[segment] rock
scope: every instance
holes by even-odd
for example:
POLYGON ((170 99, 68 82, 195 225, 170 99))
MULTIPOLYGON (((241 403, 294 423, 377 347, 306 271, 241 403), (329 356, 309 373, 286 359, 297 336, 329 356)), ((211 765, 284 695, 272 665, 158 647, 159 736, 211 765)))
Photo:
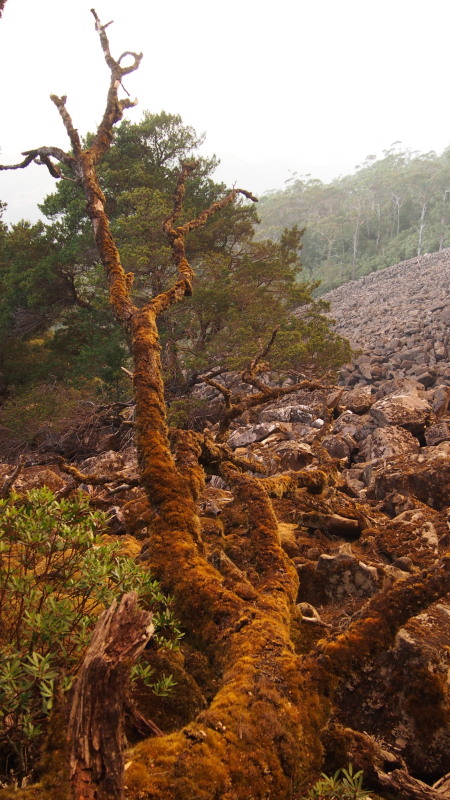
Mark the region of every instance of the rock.
POLYGON ((418 373, 418 381, 426 387, 430 387, 434 385, 436 378, 437 374, 435 370, 428 369, 423 372, 418 373))
POLYGON ((394 566, 402 571, 410 573, 414 572, 414 565, 412 561, 409 557, 405 556, 397 557, 393 562, 393 566, 394 566))
POLYGON ((331 303, 330 316, 336 320, 335 328, 338 333, 348 337, 352 345, 364 352, 341 370, 340 383, 346 386, 379 385, 387 377, 394 379, 416 379, 421 382, 421 389, 443 383, 443 376, 448 377, 450 343, 448 335, 450 316, 448 309, 448 284, 450 272, 450 248, 439 252, 412 259, 373 273, 329 292, 324 297, 331 303))
POLYGON ((112 481, 116 472, 121 472, 125 465, 125 459, 121 453, 113 450, 108 450, 98 455, 86 459, 78 466, 81 472, 99 475, 111 475, 112 481))
POLYGON ((274 423, 263 422, 259 424, 248 426, 242 426, 233 431, 229 437, 227 444, 233 449, 240 447, 245 447, 252 443, 261 441, 273 433, 278 432, 281 430, 280 426, 274 423))
POLYGON ((19 475, 14 485, 14 489, 21 492, 46 486, 53 492, 58 492, 67 485, 69 478, 64 479, 59 473, 56 468, 52 469, 48 467, 37 466, 24 468, 19 475))
POLYGON ((433 446, 450 439, 450 430, 449 425, 443 421, 432 425, 425 430, 425 439, 428 446, 433 446))
POLYGON ((405 428, 414 433, 423 433, 425 427, 434 417, 431 407, 427 400, 423 399, 415 394, 408 394, 395 392, 376 402, 370 409, 370 413, 375 420, 381 425, 392 425, 405 428))
POLYGON ((348 434, 346 435, 333 435, 327 436, 322 439, 321 444, 334 459, 345 459, 348 464, 351 454, 355 452, 357 448, 355 440, 348 434))
POLYGON ((294 441, 286 441, 277 445, 274 452, 278 460, 278 467, 279 471, 294 470, 299 470, 311 463, 314 459, 314 455, 310 445, 294 441))
POLYGON ((283 405, 285 406, 272 407, 268 407, 261 410, 259 414, 259 418, 261 422, 283 421, 288 422, 298 422, 306 424, 312 423, 314 418, 310 408, 304 405, 283 405))
POLYGON ((448 650, 448 628, 450 621, 450 606, 443 601, 432 606, 424 613, 410 620, 397 634, 394 646, 368 663, 364 671, 339 689, 336 700, 342 724, 378 737, 381 731, 383 740, 394 742, 397 754, 405 760, 410 772, 418 774, 433 784, 436 776, 445 775, 450 772, 450 711, 448 681, 450 661, 448 650))
POLYGON ((368 436, 359 452, 359 459, 366 461, 370 461, 381 458, 385 459, 393 456, 410 453, 418 453, 420 449, 419 441, 406 429, 394 426, 383 428, 377 428, 368 436))
POLYGON ((357 442, 363 440, 376 426, 376 422, 368 413, 361 416, 354 414, 350 411, 344 411, 333 424, 333 433, 345 436, 350 436, 357 442))
POLYGON ((431 397, 432 397, 432 409, 438 419, 440 419, 446 414, 449 407, 450 399, 450 386, 440 385, 433 390, 431 397))
POLYGON ((371 386, 364 385, 356 387, 349 391, 343 393, 341 400, 341 404, 343 405, 349 410, 356 414, 363 414, 367 412, 373 404, 375 400, 374 392, 371 386))
POLYGON ((316 604, 322 602, 339 602, 349 597, 369 597, 376 593, 380 587, 381 580, 376 568, 368 565, 349 554, 343 552, 336 554, 321 554, 313 571, 308 566, 299 568, 300 582, 299 600, 316 604))
POLYGON ((397 393, 404 394, 415 394, 422 396, 424 392, 424 388, 418 381, 411 378, 399 377, 383 382, 378 388, 376 398, 378 400, 389 395, 397 393))
POLYGON ((391 459, 374 464, 370 472, 370 476, 365 475, 365 480, 369 476, 368 491, 367 496, 379 500, 383 499, 392 492, 399 492, 404 495, 410 495, 438 510, 448 507, 450 494, 450 461, 447 450, 438 450, 442 446, 450 443, 444 442, 431 450, 434 452, 398 456, 391 459))
POLYGON ((365 488, 365 484, 362 480, 362 469, 351 469, 345 470, 341 473, 347 487, 350 491, 355 497, 359 497, 361 493, 365 488))

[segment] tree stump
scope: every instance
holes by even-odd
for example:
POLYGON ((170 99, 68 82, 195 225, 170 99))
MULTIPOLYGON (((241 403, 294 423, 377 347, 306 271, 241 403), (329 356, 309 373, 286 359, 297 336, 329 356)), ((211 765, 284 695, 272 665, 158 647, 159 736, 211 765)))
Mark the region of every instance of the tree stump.
POLYGON ((118 606, 116 600, 99 618, 78 676, 70 716, 68 735, 71 743, 70 760, 71 783, 74 800, 122 800, 124 767, 123 744, 123 712, 126 690, 129 680, 130 667, 140 654, 153 633, 152 614, 137 607, 138 598, 137 593, 131 592, 123 596, 118 606))

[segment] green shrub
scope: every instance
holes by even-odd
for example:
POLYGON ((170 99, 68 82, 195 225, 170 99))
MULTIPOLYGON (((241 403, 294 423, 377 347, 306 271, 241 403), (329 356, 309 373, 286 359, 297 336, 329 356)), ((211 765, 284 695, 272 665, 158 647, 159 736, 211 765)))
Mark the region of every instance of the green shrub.
POLYGON ((362 789, 363 773, 361 770, 354 773, 351 763, 347 769, 337 770, 333 777, 322 774, 321 780, 317 781, 309 791, 308 794, 304 800, 370 800, 370 795, 366 790, 362 789), (339 776, 342 771, 342 777, 339 776))
MULTIPOLYGON (((101 534, 106 528, 106 515, 90 509, 88 502, 81 493, 73 499, 58 499, 45 487, 27 493, 24 498, 14 494, 0 502, 0 737, 1 773, 29 774, 34 751, 45 721, 52 707, 56 686, 62 693, 69 690, 99 614, 117 597, 133 589, 138 593, 142 605, 153 610, 156 644, 174 647, 181 636, 170 608, 170 599, 164 596, 157 581, 131 558, 120 554, 120 543, 107 541, 101 534)), ((167 694, 173 685, 171 678, 163 675, 152 683, 153 676, 149 668, 139 664, 133 672, 160 694, 167 694)))

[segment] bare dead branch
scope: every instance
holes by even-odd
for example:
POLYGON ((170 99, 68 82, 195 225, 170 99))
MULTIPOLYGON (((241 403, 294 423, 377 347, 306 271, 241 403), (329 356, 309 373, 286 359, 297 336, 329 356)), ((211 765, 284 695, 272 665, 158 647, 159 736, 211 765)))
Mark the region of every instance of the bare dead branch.
POLYGON ((123 473, 119 472, 114 473, 114 475, 100 475, 93 473, 84 473, 79 470, 73 465, 66 463, 63 459, 59 463, 60 470, 71 475, 79 483, 83 483, 87 485, 98 486, 114 483, 118 481, 124 481, 128 487, 136 486, 140 484, 140 480, 131 479, 123 473))
POLYGON ((74 170, 76 162, 72 156, 66 153, 61 148, 46 146, 22 152, 25 157, 22 162, 14 165, 0 165, 0 170, 13 170, 26 168, 32 163, 43 165, 47 167, 53 178, 61 178, 60 168, 51 161, 52 158, 74 170))
POLYGON ((127 98, 119 100, 118 95, 119 88, 122 84, 123 77, 138 69, 143 55, 128 51, 123 52, 117 62, 111 55, 106 29, 112 22, 102 25, 95 9, 91 9, 95 22, 95 28, 98 33, 105 60, 111 72, 110 85, 108 93, 106 106, 103 117, 89 151, 94 165, 109 147, 112 140, 112 129, 115 124, 122 119, 124 110, 137 105, 137 100, 132 101, 127 98), (127 56, 132 56, 133 64, 123 67, 121 65, 121 60, 127 56))
POLYGON ((58 110, 70 140, 76 160, 79 160, 81 155, 82 149, 81 141, 78 132, 74 127, 71 117, 66 108, 67 96, 58 97, 57 95, 51 94, 50 98, 58 110))
POLYGON ((202 381, 213 388, 214 388, 221 393, 224 399, 225 405, 227 409, 231 409, 232 405, 232 392, 223 384, 211 378, 203 377, 202 381))
POLYGON ((10 475, 6 477, 2 486, 0 490, 0 498, 3 499, 7 497, 11 491, 13 487, 15 482, 19 476, 22 469, 24 465, 24 460, 21 456, 18 463, 10 475))
POLYGON ((437 789, 428 785, 421 781, 409 775, 406 770, 396 769, 388 773, 376 769, 376 776, 382 790, 390 792, 390 796, 396 796, 402 800, 445 800, 447 793, 443 794, 437 789))
POLYGON ((126 368, 122 366, 121 367, 120 369, 132 380, 133 380, 133 373, 126 368))

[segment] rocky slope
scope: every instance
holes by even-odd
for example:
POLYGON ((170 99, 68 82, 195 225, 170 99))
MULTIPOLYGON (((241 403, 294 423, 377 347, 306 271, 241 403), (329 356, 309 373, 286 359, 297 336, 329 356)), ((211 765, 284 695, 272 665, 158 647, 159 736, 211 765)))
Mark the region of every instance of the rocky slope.
POLYGON ((382 380, 398 377, 412 377, 426 387, 450 382, 450 248, 439 253, 429 254, 409 260, 341 286, 324 296, 331 304, 331 314, 336 320, 336 330, 350 340, 353 347, 361 350, 363 354, 341 373, 344 384, 370 383, 376 385, 382 380))

